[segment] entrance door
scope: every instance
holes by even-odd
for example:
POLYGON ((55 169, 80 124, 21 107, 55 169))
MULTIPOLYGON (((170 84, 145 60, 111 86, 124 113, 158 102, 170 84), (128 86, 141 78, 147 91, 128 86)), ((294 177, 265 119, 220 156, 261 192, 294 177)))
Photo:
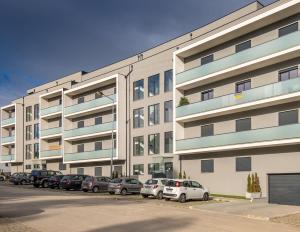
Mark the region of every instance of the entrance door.
POLYGON ((166 162, 165 165, 165 170, 166 178, 171 179, 173 178, 173 163, 171 162, 166 162))

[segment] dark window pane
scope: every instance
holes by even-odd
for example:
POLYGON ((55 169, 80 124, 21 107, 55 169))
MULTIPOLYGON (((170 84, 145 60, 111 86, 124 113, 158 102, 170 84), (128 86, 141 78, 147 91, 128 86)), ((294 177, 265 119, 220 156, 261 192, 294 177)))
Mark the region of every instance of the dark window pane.
POLYGON ((101 141, 97 141, 96 143, 95 141, 95 150, 102 150, 102 142, 101 141))
POLYGON ((148 96, 154 96, 159 94, 159 74, 152 76, 148 78, 148 96))
POLYGON ((248 81, 244 81, 242 82, 236 83, 236 93, 242 93, 240 92, 245 91, 251 89, 251 80, 246 80, 248 81))
POLYGON ((77 124, 78 129, 79 128, 83 128, 84 126, 84 121, 78 121, 77 124))
POLYGON ((251 40, 244 42, 237 45, 236 46, 236 53, 240 52, 247 49, 251 48, 251 40))
POLYGON ((214 59, 214 55, 212 54, 201 58, 201 65, 204 65, 213 61, 214 59))
POLYGON ((84 97, 79 97, 78 100, 78 104, 84 103, 84 97))
POLYGON ((251 157, 237 157, 236 160, 236 171, 251 171, 251 157))
POLYGON ((135 81, 133 84, 133 100, 139 100, 144 98, 144 81, 142 78, 141 80, 135 81))
POLYGON ((144 155, 144 137, 142 136, 137 136, 139 137, 134 137, 133 140, 133 155, 135 156, 139 156, 144 155))
POLYGON ((102 124, 102 117, 96 117, 95 120, 95 125, 102 124))
POLYGON ((207 125, 201 126, 201 137, 211 136, 214 135, 214 125, 212 124, 207 125))
POLYGON ((293 32, 298 31, 298 22, 297 22, 295 23, 294 23, 285 27, 279 29, 279 37, 289 34, 293 32))
POLYGON ((80 152, 78 153, 83 152, 84 152, 84 144, 81 144, 77 145, 77 152, 80 152))
POLYGON ((292 111, 279 112, 279 126, 284 125, 292 124, 297 123, 298 123, 298 110, 290 110, 292 111))
POLYGON ((246 119, 242 119, 236 120, 236 132, 242 131, 251 130, 251 118, 244 118, 246 119))
POLYGON ((159 134, 152 134, 148 136, 148 153, 151 155, 155 154, 159 154, 160 148, 160 144, 159 142, 160 138, 159 134))
POLYGON ((173 70, 167 70, 169 71, 165 71, 164 74, 164 90, 165 92, 172 91, 173 87, 173 70))
POLYGON ((164 145, 165 149, 165 153, 172 153, 173 151, 173 133, 172 131, 170 132, 165 132, 165 143, 164 145))
POLYGON ((168 101, 164 103, 164 121, 167 122, 172 122, 173 120, 173 101, 168 101))
POLYGON ((279 72, 279 81, 284 81, 294 78, 298 77, 298 67, 294 67, 292 68, 287 69, 280 71, 279 72))
POLYGON ((206 172, 210 173, 214 172, 214 160, 201 160, 201 172, 204 173, 208 173, 206 172))
POLYGON ((213 98, 213 90, 207 90, 209 91, 205 91, 201 93, 201 100, 204 101, 208 100, 213 98))
POLYGON ((154 104, 156 105, 152 105, 148 107, 148 125, 150 126, 154 125, 159 124, 160 114, 159 106, 161 105, 158 104, 154 104))
POLYGON ((95 167, 95 176, 102 176, 102 167, 95 167))
POLYGON ((140 128, 144 127, 144 109, 142 108, 138 108, 140 109, 134 109, 133 112, 133 127, 136 128, 140 128))
POLYGON ((80 175, 84 175, 84 168, 77 168, 77 174, 80 175))

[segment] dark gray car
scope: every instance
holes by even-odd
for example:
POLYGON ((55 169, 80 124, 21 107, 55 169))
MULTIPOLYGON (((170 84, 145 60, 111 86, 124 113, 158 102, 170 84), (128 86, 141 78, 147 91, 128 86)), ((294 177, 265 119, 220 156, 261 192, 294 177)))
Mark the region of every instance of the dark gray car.
POLYGON ((134 178, 129 178, 123 177, 125 178, 117 178, 112 180, 109 184, 108 188, 108 192, 111 194, 118 194, 125 195, 129 193, 138 194, 140 193, 141 189, 143 186, 143 184, 136 179, 134 178))
POLYGON ((109 181, 110 183, 111 179, 108 177, 103 177, 89 176, 85 178, 85 179, 82 183, 82 191, 86 192, 91 191, 95 193, 98 192, 107 192, 108 190, 109 181))

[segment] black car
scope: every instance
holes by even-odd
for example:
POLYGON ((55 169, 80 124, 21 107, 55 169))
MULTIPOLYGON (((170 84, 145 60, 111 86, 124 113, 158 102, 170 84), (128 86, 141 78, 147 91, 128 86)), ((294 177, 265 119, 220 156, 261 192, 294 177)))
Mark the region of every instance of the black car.
POLYGON ((33 185, 33 186, 37 188, 41 186, 41 187, 46 188, 48 187, 49 179, 50 177, 58 175, 62 175, 62 173, 58 171, 46 170, 33 170, 31 173, 31 178, 33 185))
POLYGON ((66 175, 61 179, 60 186, 62 189, 69 190, 71 189, 76 190, 81 190, 82 183, 85 178, 89 176, 86 175, 72 174, 68 175, 66 175))
POLYGON ((10 177, 9 181, 14 184, 16 185, 21 184, 21 185, 30 184, 31 182, 31 175, 30 173, 22 172, 18 172, 20 173, 15 173, 10 177))
POLYGON ((48 187, 53 189, 56 188, 60 188, 60 183, 61 179, 65 176, 63 175, 56 175, 51 177, 50 176, 48 183, 48 187))

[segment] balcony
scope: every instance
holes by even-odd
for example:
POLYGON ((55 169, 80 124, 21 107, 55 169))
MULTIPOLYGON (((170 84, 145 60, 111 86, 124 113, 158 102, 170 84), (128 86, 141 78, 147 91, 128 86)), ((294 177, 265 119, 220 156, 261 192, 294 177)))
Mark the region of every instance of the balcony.
POLYGON ((111 133, 111 131, 116 129, 116 122, 114 121, 115 122, 110 122, 96 125, 80 128, 64 131, 64 139, 67 140, 73 140, 83 138, 81 137, 88 138, 95 137, 95 136, 107 134, 111 133))
POLYGON ((10 136, 8 137, 2 137, 2 142, 1 140, 2 145, 5 144, 10 144, 15 142, 15 136, 10 136))
POLYGON ((45 150, 40 152, 40 158, 43 159, 57 158, 62 157, 62 150, 60 149, 53 149, 51 150, 45 150))
POLYGON ((15 124, 15 117, 11 117, 13 118, 3 119, 2 121, 1 127, 2 125, 2 127, 15 124))
POLYGON ((232 94, 219 97, 211 99, 206 101, 202 101, 179 107, 176 108, 176 115, 177 121, 181 120, 185 122, 196 118, 201 119, 209 115, 218 115, 225 114, 224 110, 232 113, 243 110, 243 109, 248 110, 255 108, 264 107, 268 105, 280 103, 284 103, 292 101, 299 100, 300 96, 300 78, 293 79, 268 85, 263 86, 251 89, 238 94, 232 94), (298 93, 297 97, 296 95, 291 96, 288 94, 298 93))
POLYGON ((41 109, 40 114, 42 118, 54 116, 59 115, 62 111, 62 105, 58 105, 54 106, 46 108, 41 109))
POLYGON ((246 131, 221 134, 213 136, 192 138, 180 140, 176 140, 176 154, 185 153, 192 153, 213 152, 225 150, 230 150, 251 148, 281 145, 286 145, 300 143, 300 124, 293 124, 289 125, 266 128, 258 129, 246 131))
POLYGON ((64 116, 67 117, 71 117, 74 115, 78 116, 82 116, 86 113, 88 112, 91 113, 97 112, 98 110, 103 109, 103 110, 107 109, 107 106, 112 104, 112 100, 111 99, 116 100, 116 94, 108 96, 112 99, 107 98, 109 97, 105 97, 99 98, 92 100, 79 104, 75 104, 64 108, 64 116))
MULTIPOLYGON (((185 82, 190 82, 190 86, 188 88, 196 87, 196 82, 213 77, 214 82, 228 77, 242 73, 241 69, 244 68, 243 71, 247 72, 256 69, 269 65, 277 63, 283 60, 295 58, 299 55, 300 36, 300 32, 298 31, 288 35, 269 41, 238 53, 236 53, 212 62, 177 74, 176 77, 176 85, 181 86, 189 84, 185 82)), ((210 83, 207 79, 203 84, 210 83)))
POLYGON ((75 161, 81 162, 98 160, 105 159, 110 159, 113 151, 113 156, 115 159, 116 155, 116 149, 112 150, 113 149, 106 149, 104 150, 90 151, 78 153, 70 153, 64 154, 64 162, 77 162, 75 161))
POLYGON ((1 157, 0 155, 0 160, 3 162, 8 162, 15 161, 15 155, 2 155, 1 157))
POLYGON ((49 137, 53 138, 56 137, 60 137, 62 133, 62 128, 60 127, 54 127, 56 128, 51 128, 43 130, 41 130, 41 138, 49 137))

